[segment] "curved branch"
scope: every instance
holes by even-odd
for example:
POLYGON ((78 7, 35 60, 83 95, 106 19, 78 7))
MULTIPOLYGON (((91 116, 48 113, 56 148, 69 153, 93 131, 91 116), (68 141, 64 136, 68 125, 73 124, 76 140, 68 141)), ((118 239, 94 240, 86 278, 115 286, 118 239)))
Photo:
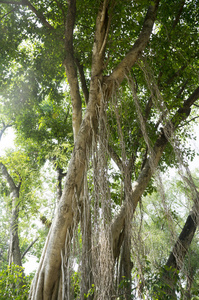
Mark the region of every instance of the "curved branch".
POLYGON ((3 125, 3 127, 0 131, 0 141, 2 137, 2 136, 6 129, 12 126, 11 124, 4 125, 6 124, 2 121, 3 125))
POLYGON ((122 82, 124 78, 127 71, 132 68, 132 67, 138 58, 139 56, 145 48, 149 40, 153 27, 155 21, 158 8, 160 0, 156 0, 154 4, 154 5, 149 6, 149 8, 145 18, 142 30, 138 38, 129 52, 113 71, 111 75, 106 79, 106 84, 110 85, 112 80, 117 81, 118 85, 122 82))
POLYGON ((3 16, 0 20, 1 20, 7 16, 14 11, 15 11, 15 8, 12 9, 7 13, 4 15, 3 16))

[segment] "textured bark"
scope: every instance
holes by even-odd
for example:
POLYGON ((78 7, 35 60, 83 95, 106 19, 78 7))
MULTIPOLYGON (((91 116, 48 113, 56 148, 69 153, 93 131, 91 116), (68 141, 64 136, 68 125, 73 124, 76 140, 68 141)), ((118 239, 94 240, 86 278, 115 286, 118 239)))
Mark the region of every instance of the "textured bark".
POLYGON ((75 59, 75 62, 77 66, 79 72, 80 78, 82 89, 84 96, 86 104, 88 104, 89 95, 89 91, 87 87, 86 80, 83 67, 79 62, 78 59, 75 59))

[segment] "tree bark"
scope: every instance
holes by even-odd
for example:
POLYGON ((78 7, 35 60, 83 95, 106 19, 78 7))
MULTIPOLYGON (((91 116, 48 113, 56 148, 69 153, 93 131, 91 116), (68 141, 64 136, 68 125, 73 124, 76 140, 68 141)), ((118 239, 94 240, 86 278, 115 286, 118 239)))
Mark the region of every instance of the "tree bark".
POLYGON ((8 261, 10 266, 13 263, 18 266, 22 266, 21 255, 19 244, 18 227, 18 223, 19 223, 18 219, 19 211, 19 196, 20 184, 17 188, 12 178, 9 174, 7 169, 3 163, 0 163, 1 169, 3 174, 7 181, 11 191, 12 207, 11 217, 10 226, 10 240, 9 244, 8 261))

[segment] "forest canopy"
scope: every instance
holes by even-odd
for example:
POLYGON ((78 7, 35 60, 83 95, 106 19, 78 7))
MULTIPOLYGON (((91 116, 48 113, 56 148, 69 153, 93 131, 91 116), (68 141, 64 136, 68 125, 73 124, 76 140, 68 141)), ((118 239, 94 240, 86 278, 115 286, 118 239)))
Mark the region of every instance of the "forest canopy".
POLYGON ((198 277, 197 249, 198 203, 198 170, 193 176, 189 169, 189 163, 197 153, 190 148, 187 141, 194 138, 193 127, 198 121, 199 94, 198 77, 199 71, 198 32, 199 9, 198 0, 165 0, 143 1, 115 0, 70 0, 64 1, 0 0, 0 140, 10 126, 15 131, 15 148, 0 156, 1 216, 2 223, 0 262, 0 280, 5 283, 1 293, 2 299, 83 299, 197 299, 198 277), (39 258, 39 268, 28 280, 22 268, 28 252, 39 258), (168 168, 178 168, 179 177, 172 183, 166 180, 164 175, 168 168))

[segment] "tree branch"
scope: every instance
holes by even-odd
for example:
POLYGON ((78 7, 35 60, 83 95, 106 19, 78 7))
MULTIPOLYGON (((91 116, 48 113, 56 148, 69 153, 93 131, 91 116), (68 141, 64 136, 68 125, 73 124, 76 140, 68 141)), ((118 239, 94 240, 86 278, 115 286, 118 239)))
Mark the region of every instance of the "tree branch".
POLYGON ((188 216, 185 223, 183 228, 173 248, 172 252, 171 252, 167 261, 166 266, 171 267, 175 269, 180 270, 182 266, 184 259, 185 256, 193 239, 196 229, 198 225, 198 211, 192 211, 188 216))
POLYGON ((184 7, 185 1, 186 0, 182 0, 180 6, 180 7, 177 14, 175 19, 173 23, 171 31, 175 28, 178 23, 180 19, 180 17, 182 13, 184 7))
POLYGON ((27 6, 40 20, 43 24, 44 25, 48 28, 52 30, 53 29, 55 28, 49 23, 48 22, 42 13, 37 10, 28 0, 23 0, 19 2, 13 1, 0 0, 0 3, 11 4, 16 5, 20 5, 27 6))
POLYGON ((23 253, 21 257, 21 261, 30 249, 37 241, 39 238, 38 236, 34 241, 33 239, 33 241, 27 248, 23 253))
POLYGON ((33 5, 27 0, 22 0, 22 4, 28 6, 30 10, 34 13, 35 13, 35 14, 46 27, 52 30, 53 29, 55 28, 49 24, 43 14, 37 11, 33 5))
POLYGON ((177 127, 179 128, 184 127, 186 125, 190 123, 196 119, 198 119, 199 117, 199 116, 197 116, 193 118, 186 122, 184 122, 186 123, 177 127))
POLYGON ((111 75, 106 79, 106 84, 111 85, 111 81, 117 81, 118 85, 122 82, 125 76, 126 72, 130 72, 129 71, 132 67, 138 58, 139 56, 145 48, 148 42, 152 31, 158 8, 160 0, 156 0, 154 5, 149 6, 149 8, 145 18, 142 30, 138 38, 129 52, 113 71, 111 75))
MULTIPOLYGON (((94 42, 92 56, 92 64, 91 77, 93 78, 100 75, 102 78, 102 73, 104 66, 104 60, 105 48, 107 40, 108 33, 110 25, 110 17, 108 11, 109 13, 109 4, 110 0, 105 0, 101 3, 96 20, 96 28, 94 42)), ((92 82, 91 81, 90 92, 92 89, 92 82)), ((94 86, 96 82, 93 82, 94 86)))
POLYGON ((0 20, 1 20, 14 11, 15 11, 16 8, 11 9, 8 13, 7 13, 4 15, 3 16, 0 20))
POLYGON ((6 124, 2 121, 3 125, 3 127, 0 131, 0 141, 2 137, 2 136, 6 129, 12 126, 11 124, 4 125, 6 124))
POLYGON ((196 197, 194 201, 194 205, 192 210, 189 214, 187 218, 183 228, 172 250, 166 263, 167 268, 164 268, 164 272, 162 273, 161 280, 166 283, 165 291, 166 293, 170 293, 171 295, 175 295, 175 282, 177 273, 176 271, 181 269, 182 268, 185 257, 187 254, 190 246, 194 237, 197 227, 199 223, 199 219, 198 216, 199 214, 198 191, 196 197), (171 275, 171 271, 173 272, 172 277, 171 275))

